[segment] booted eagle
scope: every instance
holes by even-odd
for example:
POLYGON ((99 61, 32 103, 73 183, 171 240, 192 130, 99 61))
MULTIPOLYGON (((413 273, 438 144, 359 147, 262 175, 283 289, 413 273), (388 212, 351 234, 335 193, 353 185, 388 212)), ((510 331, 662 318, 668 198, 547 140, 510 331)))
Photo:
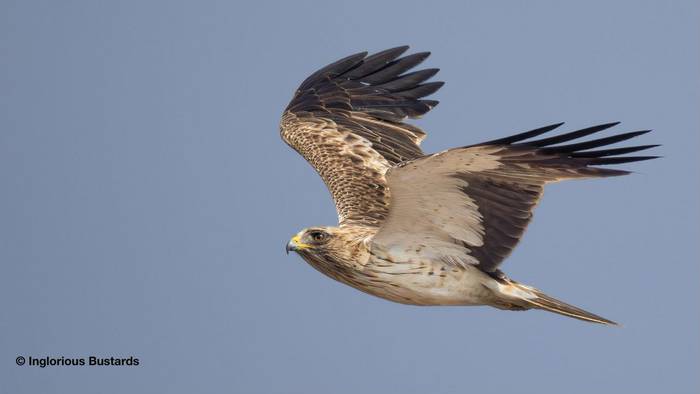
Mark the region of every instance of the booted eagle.
POLYGON ((403 46, 370 55, 364 52, 346 57, 315 72, 302 83, 282 116, 281 135, 284 141, 304 157, 318 172, 332 194, 338 213, 339 225, 306 228, 295 235, 287 245, 287 252, 294 251, 323 274, 362 291, 395 302, 416 305, 486 305, 507 310, 541 309, 595 323, 616 324, 611 321, 548 296, 536 288, 509 279, 498 268, 520 240, 547 183, 563 180, 626 175, 627 171, 605 168, 600 166, 652 159, 656 156, 621 156, 657 145, 597 149, 644 134, 650 130, 630 132, 580 142, 581 138, 603 131, 618 123, 610 123, 550 136, 560 123, 490 141, 426 155, 419 146, 427 134, 403 120, 421 116, 437 105, 438 101, 424 99, 442 87, 444 82, 427 82, 439 69, 411 70, 429 56, 428 51, 400 57, 409 47, 403 46))

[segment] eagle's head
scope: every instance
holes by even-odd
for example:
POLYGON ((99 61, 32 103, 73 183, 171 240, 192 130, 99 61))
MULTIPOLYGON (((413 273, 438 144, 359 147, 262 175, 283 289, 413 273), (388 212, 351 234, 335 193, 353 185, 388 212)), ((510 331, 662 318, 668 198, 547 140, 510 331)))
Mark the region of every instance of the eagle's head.
POLYGON ((339 280, 343 280, 344 274, 351 271, 368 258, 362 240, 361 233, 347 228, 335 227, 311 227, 301 231, 291 238, 285 247, 288 254, 290 250, 296 252, 308 263, 325 274, 339 280))
POLYGON ((338 240, 333 238, 338 228, 324 227, 313 227, 302 230, 290 239, 286 246, 286 252, 295 251, 304 257, 306 255, 322 255, 329 251, 337 241, 338 240))

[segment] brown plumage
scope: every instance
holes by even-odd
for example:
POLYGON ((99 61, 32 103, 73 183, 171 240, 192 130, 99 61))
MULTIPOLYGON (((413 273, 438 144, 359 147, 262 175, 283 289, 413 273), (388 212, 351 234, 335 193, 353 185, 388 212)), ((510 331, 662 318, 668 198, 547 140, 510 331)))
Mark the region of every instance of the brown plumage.
POLYGON ((609 129, 618 123, 605 124, 554 136, 545 135, 562 125, 557 124, 478 144, 425 156, 418 144, 427 136, 422 130, 402 121, 423 115, 439 103, 424 98, 440 89, 443 82, 426 82, 437 73, 437 69, 409 71, 428 57, 426 52, 400 57, 409 47, 397 47, 369 56, 364 52, 346 57, 315 72, 301 84, 283 115, 281 125, 281 137, 317 170, 332 194, 339 215, 339 227, 321 227, 304 230, 292 239, 288 247, 326 275, 366 292, 397 302, 421 305, 489 305, 504 309, 544 309, 585 320, 606 323, 612 322, 546 296, 538 290, 509 280, 497 268, 520 240, 547 183, 563 180, 624 175, 626 171, 599 166, 645 160, 655 156, 622 156, 657 145, 644 145, 622 148, 596 149, 644 134, 647 130, 620 134, 579 142, 581 138, 609 129))

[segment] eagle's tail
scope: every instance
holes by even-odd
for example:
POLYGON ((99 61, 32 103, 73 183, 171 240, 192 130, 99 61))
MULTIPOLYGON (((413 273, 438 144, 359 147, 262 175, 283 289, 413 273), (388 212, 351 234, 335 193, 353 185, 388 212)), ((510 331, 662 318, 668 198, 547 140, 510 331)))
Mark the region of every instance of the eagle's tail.
POLYGON ((549 296, 537 289, 505 278, 498 286, 499 301, 495 306, 500 308, 517 310, 530 309, 539 309, 548 311, 585 321, 610 325, 618 325, 618 323, 566 303, 549 296))

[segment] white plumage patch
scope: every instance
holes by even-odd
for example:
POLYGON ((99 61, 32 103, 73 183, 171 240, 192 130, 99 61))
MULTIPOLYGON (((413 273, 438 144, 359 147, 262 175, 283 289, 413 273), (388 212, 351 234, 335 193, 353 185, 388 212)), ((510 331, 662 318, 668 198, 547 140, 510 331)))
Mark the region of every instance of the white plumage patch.
POLYGON ((451 176, 458 172, 470 172, 497 169, 500 165, 496 156, 490 155, 489 148, 474 148, 450 150, 413 161, 392 169, 386 174, 390 193, 389 216, 373 240, 373 252, 386 255, 390 260, 398 262, 423 258, 446 261, 451 264, 470 265, 480 263, 469 254, 471 247, 481 247, 484 243, 484 229, 483 218, 476 203, 462 190, 468 186, 467 181, 451 176))

